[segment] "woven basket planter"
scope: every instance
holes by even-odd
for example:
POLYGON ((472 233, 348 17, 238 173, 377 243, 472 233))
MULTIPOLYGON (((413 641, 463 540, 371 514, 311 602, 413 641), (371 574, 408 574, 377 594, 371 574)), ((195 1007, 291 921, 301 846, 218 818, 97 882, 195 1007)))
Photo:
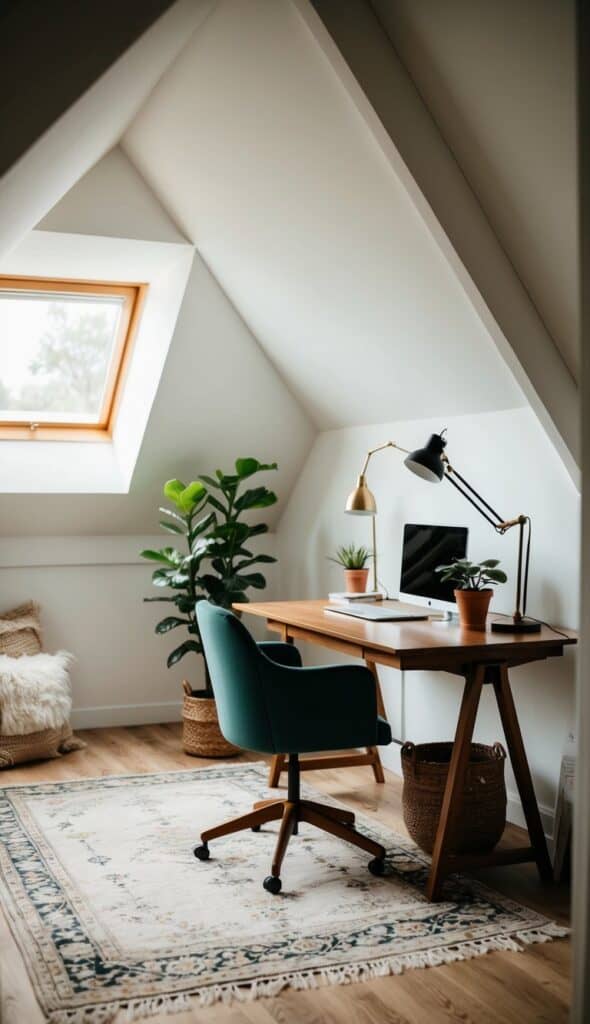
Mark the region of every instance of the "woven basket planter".
POLYGON ((183 749, 188 755, 213 758, 234 756, 239 753, 239 749, 225 739, 220 730, 215 699, 211 698, 202 698, 193 696, 188 682, 184 680, 183 685, 184 692, 183 709, 183 749))
POLYGON ((53 729, 47 729, 22 735, 5 735, 0 733, 0 770, 9 768, 22 763, 59 757, 63 754, 85 748, 86 744, 74 736, 70 724, 66 723, 61 728, 53 729))
MULTIPOLYGON (((491 851, 502 836, 506 821, 506 791, 504 777, 505 751, 500 742, 490 746, 473 743, 471 748, 460 812, 451 839, 450 849, 455 853, 482 853, 491 851)), ((404 781, 402 801, 404 820, 411 837, 422 850, 432 854, 447 779, 453 743, 448 742, 416 745, 406 742, 402 748, 401 757, 404 781)))

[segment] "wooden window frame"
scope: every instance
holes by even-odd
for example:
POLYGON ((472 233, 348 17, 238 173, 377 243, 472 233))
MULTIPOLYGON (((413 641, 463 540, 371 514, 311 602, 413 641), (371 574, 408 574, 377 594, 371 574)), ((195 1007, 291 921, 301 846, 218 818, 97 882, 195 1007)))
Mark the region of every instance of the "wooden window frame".
POLYGON ((144 284, 68 279, 52 279, 36 277, 20 277, 0 275, 0 296, 3 291, 44 292, 71 295, 79 294, 116 297, 124 300, 117 334, 106 380, 99 421, 94 423, 44 422, 41 418, 33 423, 0 419, 0 440, 55 441, 110 441, 119 407, 148 286, 144 284))

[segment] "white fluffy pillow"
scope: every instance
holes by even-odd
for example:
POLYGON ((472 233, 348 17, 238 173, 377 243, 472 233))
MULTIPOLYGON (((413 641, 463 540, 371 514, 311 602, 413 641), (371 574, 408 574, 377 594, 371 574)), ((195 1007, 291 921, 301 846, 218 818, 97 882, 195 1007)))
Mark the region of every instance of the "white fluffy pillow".
POLYGON ((72 705, 68 668, 74 656, 62 650, 53 655, 44 652, 33 655, 26 655, 16 658, 0 654, 0 733, 6 735, 22 735, 47 729, 58 729, 68 722, 72 705))

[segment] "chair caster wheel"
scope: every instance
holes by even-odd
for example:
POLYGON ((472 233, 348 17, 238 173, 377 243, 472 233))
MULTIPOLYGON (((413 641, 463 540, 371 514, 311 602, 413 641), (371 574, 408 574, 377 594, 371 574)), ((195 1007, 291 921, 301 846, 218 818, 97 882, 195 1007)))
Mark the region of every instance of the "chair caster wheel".
POLYGON ((385 863, 383 858, 374 858, 369 862, 368 866, 369 872, 375 876, 383 876, 385 871, 385 863))
POLYGON ((251 830, 253 833, 257 833, 260 832, 261 828, 261 826, 259 825, 254 825, 256 826, 252 826, 251 830))
POLYGON ((207 843, 204 843, 195 847, 193 851, 195 857, 202 861, 207 861, 210 857, 210 852, 207 843))
POLYGON ((281 890, 282 885, 280 877, 271 876, 267 876, 263 882, 263 888, 267 891, 273 894, 278 894, 281 890))

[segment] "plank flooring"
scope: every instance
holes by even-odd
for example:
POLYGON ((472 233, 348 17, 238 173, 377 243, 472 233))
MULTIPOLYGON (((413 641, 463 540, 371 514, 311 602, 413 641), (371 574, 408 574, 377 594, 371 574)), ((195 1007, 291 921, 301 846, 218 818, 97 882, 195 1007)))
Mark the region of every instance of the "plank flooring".
MULTIPOLYGON (((151 1024, 533 1024, 565 1024, 569 1016, 571 943, 565 939, 529 947, 520 953, 496 952, 477 958, 440 967, 408 971, 402 976, 375 979, 365 984, 327 987, 307 992, 284 991, 280 996, 228 1007, 220 1005, 169 1016, 149 1017, 151 1024)), ((108 728, 78 733, 88 744, 87 748, 58 760, 25 766, 3 773, 1 784, 63 780, 110 775, 200 767, 212 762, 186 756, 181 749, 179 724, 124 728, 108 728)), ((370 769, 357 767, 310 772, 305 780, 354 809, 373 816, 399 832, 405 832, 401 812, 401 783, 397 776, 386 772, 386 786, 376 785, 370 769)), ((4 918, 0 916, 0 1024, 43 1024, 43 1019, 18 951, 4 918)), ((566 886, 540 884, 533 864, 477 871, 477 876, 503 893, 567 924, 569 911, 569 892, 566 886)), ((523 833, 509 825, 503 843, 522 843, 523 833)), ((242 754, 245 760, 261 759, 242 754)))

